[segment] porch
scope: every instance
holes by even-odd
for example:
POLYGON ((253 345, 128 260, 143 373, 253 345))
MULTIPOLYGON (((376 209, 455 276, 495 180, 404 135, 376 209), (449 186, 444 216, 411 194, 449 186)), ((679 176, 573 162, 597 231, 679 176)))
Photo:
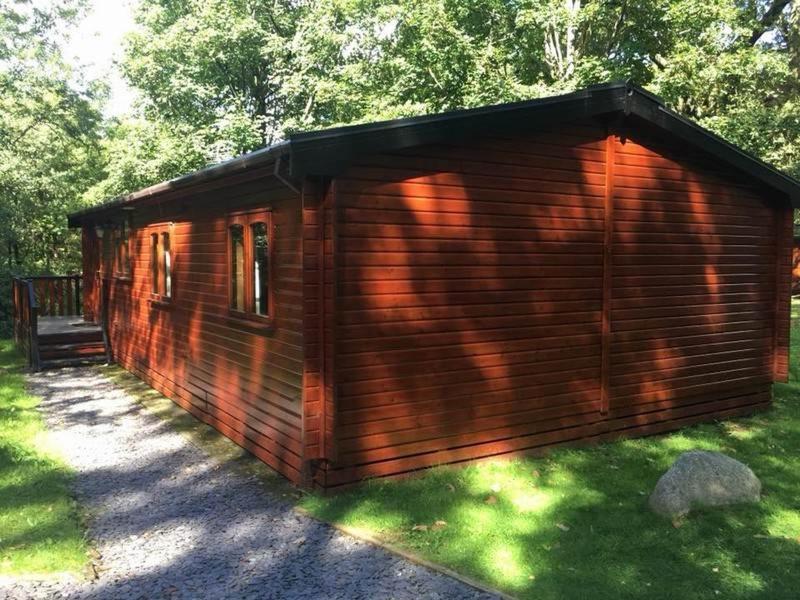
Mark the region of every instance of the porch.
POLYGON ((12 283, 13 309, 13 329, 15 342, 27 358, 30 369, 35 370, 95 362, 110 362, 110 351, 105 330, 101 324, 84 321, 82 303, 82 275, 56 276, 14 277, 12 283))

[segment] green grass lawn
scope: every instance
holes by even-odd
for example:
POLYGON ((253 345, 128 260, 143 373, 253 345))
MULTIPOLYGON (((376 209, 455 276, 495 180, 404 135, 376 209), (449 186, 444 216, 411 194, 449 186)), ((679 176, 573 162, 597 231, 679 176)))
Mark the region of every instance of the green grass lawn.
POLYGON ((87 546, 76 506, 68 491, 70 471, 54 452, 49 451, 43 422, 37 410, 39 399, 26 394, 21 360, 10 341, 0 339, 0 575, 44 575, 62 572, 79 572, 87 563, 87 546))
POLYGON ((791 383, 775 385, 775 407, 754 417, 692 427, 671 435, 616 442, 588 448, 555 450, 544 458, 489 462, 458 468, 438 467, 417 478, 398 481, 372 481, 334 497, 305 496, 299 504, 318 518, 365 530, 386 541, 521 598, 552 599, 592 598, 705 599, 799 598, 800 590, 800 330, 798 319, 794 319, 791 383), (757 505, 693 513, 678 527, 648 512, 647 498, 657 480, 681 452, 694 448, 721 451, 747 463, 763 481, 764 499, 757 505))

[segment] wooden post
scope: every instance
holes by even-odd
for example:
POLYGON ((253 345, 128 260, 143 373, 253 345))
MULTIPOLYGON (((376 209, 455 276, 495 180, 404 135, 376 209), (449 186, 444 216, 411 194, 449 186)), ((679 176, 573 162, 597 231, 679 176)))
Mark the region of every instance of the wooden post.
POLYGON ((611 333, 611 317, 613 253, 614 185, 615 135, 609 128, 605 145, 606 155, 604 217, 603 274, 601 340, 601 414, 607 415, 610 407, 611 333))
POLYGON ((75 305, 76 315, 82 315, 83 313, 82 307, 81 290, 82 275, 79 274, 74 276, 75 294, 75 305))
POLYGON ((791 311, 791 285, 793 234, 793 211, 786 201, 776 209, 775 262, 775 302, 773 316, 772 366, 773 381, 784 382, 788 381, 789 369, 789 351, 791 311))
POLYGON ((33 371, 39 371, 41 367, 39 354, 38 331, 38 305, 35 294, 33 281, 29 280, 27 282, 28 307, 29 311, 29 321, 28 325, 29 331, 29 364, 33 371))

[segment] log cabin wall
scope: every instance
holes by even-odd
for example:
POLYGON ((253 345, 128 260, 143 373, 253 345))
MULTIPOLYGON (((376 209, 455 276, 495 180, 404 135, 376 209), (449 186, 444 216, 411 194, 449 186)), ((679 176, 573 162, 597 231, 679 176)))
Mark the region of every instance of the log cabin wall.
MULTIPOLYGON (((203 421, 210 424, 294 482, 300 481, 303 458, 301 404, 303 366, 302 319, 302 222, 299 196, 262 171, 260 176, 251 172, 239 178, 228 178, 201 192, 172 194, 154 206, 138 208, 132 212, 131 249, 131 277, 109 276, 109 332, 115 360, 203 421), (228 311, 227 214, 231 211, 255 208, 271 209, 273 226, 273 277, 275 308, 275 325, 268 329, 232 318, 228 311), (156 300, 151 291, 151 234, 169 233, 172 262, 172 299, 156 300)), ((91 270, 91 255, 85 255, 85 270, 91 270)))
POLYGON ((83 317, 86 322, 96 322, 99 318, 99 273, 100 265, 99 261, 100 251, 98 238, 94 227, 83 227, 82 232, 82 276, 83 280, 82 289, 83 317))
POLYGON ((785 235, 791 224, 791 210, 758 186, 707 156, 671 143, 641 123, 614 140, 613 199, 612 280, 609 399, 609 420, 611 429, 635 428, 637 433, 648 433, 676 427, 697 419, 730 416, 750 411, 771 401, 771 381, 785 379, 788 354, 790 259, 785 235))
POLYGON ((635 128, 610 134, 605 126, 588 122, 546 131, 410 150, 361 159, 335 180, 336 232, 335 292, 335 433, 336 455, 326 464, 325 485, 336 486, 373 476, 393 475, 436 464, 521 452, 560 442, 663 431, 699 420, 751 411, 769 402, 771 380, 784 378, 787 366, 791 211, 786 204, 706 157, 663 143, 663 136, 635 128))
POLYGON ((561 128, 557 131, 423 148, 363 159, 335 181, 338 234, 336 360, 338 455, 327 476, 331 486, 365 477, 394 474, 425 466, 517 451, 563 440, 566 428, 577 438, 601 432, 600 397, 606 127, 589 123, 561 128))

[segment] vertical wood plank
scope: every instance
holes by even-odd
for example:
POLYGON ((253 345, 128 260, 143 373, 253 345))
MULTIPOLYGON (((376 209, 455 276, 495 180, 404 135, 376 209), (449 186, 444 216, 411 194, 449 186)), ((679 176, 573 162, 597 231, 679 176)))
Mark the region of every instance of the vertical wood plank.
POLYGON ((58 278, 55 280, 56 290, 57 314, 60 316, 65 316, 65 300, 64 295, 65 291, 64 287, 65 283, 65 279, 61 278, 58 278))
POLYGON ((65 292, 66 306, 66 314, 72 316, 74 313, 74 297, 73 284, 74 282, 73 277, 69 276, 64 281, 65 292))
POLYGON ((784 382, 788 381, 789 367, 789 347, 791 311, 791 284, 793 233, 793 209, 785 202, 776 210, 775 273, 775 296, 772 364, 774 381, 784 382))
MULTIPOLYGON (((338 283, 337 270, 339 259, 337 248, 337 242, 339 215, 338 204, 336 200, 336 181, 334 180, 328 185, 325 196, 326 211, 330 222, 330 246, 331 266, 330 279, 323 288, 323 298, 325 289, 330 289, 330 298, 323 301, 323 326, 329 328, 325 341, 326 348, 323 352, 326 370, 324 391, 325 417, 324 425, 327 430, 325 434, 325 456, 330 461, 335 461, 337 457, 338 447, 336 443, 337 431, 337 423, 336 354, 336 334, 338 317, 336 300, 338 283)), ((323 271, 327 268, 327 264, 323 264, 323 271)))
POLYGON ((603 273, 601 341, 601 414, 607 414, 610 406, 610 376, 611 328, 612 277, 613 259, 614 179, 615 145, 615 136, 610 130, 606 138, 605 151, 606 164, 605 173, 604 220, 603 273))
POLYGON ((310 486, 314 476, 312 462, 322 458, 323 446, 321 438, 320 424, 322 419, 322 398, 321 387, 324 376, 321 372, 321 355, 320 322, 322 318, 322 294, 320 285, 321 277, 320 261, 323 260, 323 244, 321 216, 321 189, 318 181, 307 179, 303 182, 301 200, 302 229, 303 299, 303 374, 301 423, 303 446, 304 485, 310 486))

